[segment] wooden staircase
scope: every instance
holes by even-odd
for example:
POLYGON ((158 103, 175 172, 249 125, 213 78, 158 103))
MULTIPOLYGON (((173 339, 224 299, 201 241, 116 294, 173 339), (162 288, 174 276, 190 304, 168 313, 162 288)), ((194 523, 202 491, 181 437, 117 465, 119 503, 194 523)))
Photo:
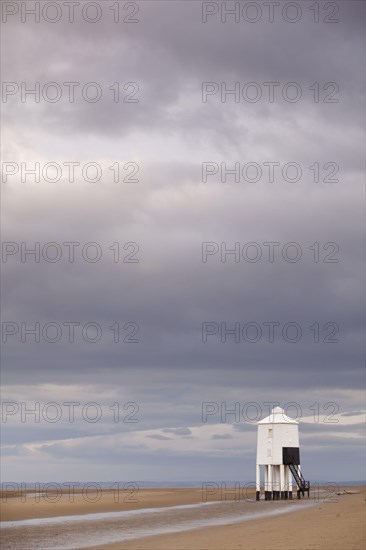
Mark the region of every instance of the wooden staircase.
POLYGON ((293 464, 289 464, 289 467, 292 474, 301 494, 302 494, 304 497, 306 492, 309 498, 310 494, 309 496, 310 488, 310 482, 305 480, 301 472, 296 465, 292 463, 293 464))

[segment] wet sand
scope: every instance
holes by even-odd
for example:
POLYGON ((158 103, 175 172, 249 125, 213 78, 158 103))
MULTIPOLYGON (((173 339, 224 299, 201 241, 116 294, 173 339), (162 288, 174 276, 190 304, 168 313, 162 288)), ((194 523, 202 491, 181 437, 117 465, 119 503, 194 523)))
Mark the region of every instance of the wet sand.
MULTIPOLYGON (((325 503, 321 502, 313 507, 298 511, 292 515, 285 514, 274 517, 267 517, 230 525, 202 529, 194 531, 148 538, 110 545, 96 547, 92 550, 184 550, 277 550, 365 550, 365 495, 362 487, 362 494, 353 494, 338 496, 338 502, 325 503)), ((354 488, 355 492, 361 488, 354 488)))
POLYGON ((9 492, 2 495, 2 506, 1 521, 17 520, 93 513, 125 511, 164 506, 172 506, 198 503, 202 503, 202 492, 200 488, 147 489, 127 490, 122 487, 111 490, 105 490, 101 493, 90 491, 81 492, 76 489, 70 493, 64 490, 62 496, 55 492, 49 491, 44 495, 34 496, 34 491, 23 492, 21 500, 20 493, 9 492))
POLYGON ((28 496, 23 503, 19 497, 6 498, 2 505, 2 522, 13 522, 2 529, 2 546, 4 550, 31 548, 85 548, 97 550, 137 549, 154 550, 219 550, 246 549, 257 550, 278 549, 301 550, 322 549, 363 550, 365 546, 364 536, 365 526, 365 496, 363 487, 353 487, 353 494, 332 495, 333 502, 324 502, 324 495, 319 495, 320 501, 316 502, 315 495, 301 500, 272 502, 254 502, 254 492, 247 491, 238 503, 232 499, 222 503, 219 494, 211 496, 208 503, 202 504, 202 489, 151 489, 141 490, 133 497, 139 502, 130 502, 131 495, 118 493, 119 502, 115 502, 116 493, 106 491, 97 502, 86 502, 83 495, 64 495, 57 502, 49 503, 50 494, 45 498, 28 496), (77 514, 107 514, 104 516, 92 516, 77 518, 77 514), (55 518, 49 523, 37 522, 37 518, 55 518), (32 520, 27 524, 23 524, 24 520, 32 520), (74 516, 72 522, 68 516, 74 516))

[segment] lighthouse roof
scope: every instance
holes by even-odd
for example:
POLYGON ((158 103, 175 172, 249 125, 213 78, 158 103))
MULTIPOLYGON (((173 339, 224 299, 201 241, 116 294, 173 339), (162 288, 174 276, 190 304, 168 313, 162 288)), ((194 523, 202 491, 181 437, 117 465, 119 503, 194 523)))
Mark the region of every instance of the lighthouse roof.
POLYGON ((295 420, 291 418, 286 415, 283 408, 277 406, 277 407, 273 408, 271 414, 260 421, 259 420, 258 424, 271 424, 275 423, 284 424, 298 424, 298 421, 295 420))

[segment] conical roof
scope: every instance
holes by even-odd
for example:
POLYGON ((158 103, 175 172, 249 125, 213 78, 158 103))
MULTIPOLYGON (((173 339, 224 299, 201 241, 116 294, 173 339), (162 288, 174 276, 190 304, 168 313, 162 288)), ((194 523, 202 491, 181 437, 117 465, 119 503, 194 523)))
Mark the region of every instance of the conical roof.
POLYGON ((257 423, 258 424, 271 424, 275 423, 286 424, 298 424, 298 421, 295 420, 289 417, 285 414, 284 409, 278 406, 274 407, 270 415, 266 417, 257 423))

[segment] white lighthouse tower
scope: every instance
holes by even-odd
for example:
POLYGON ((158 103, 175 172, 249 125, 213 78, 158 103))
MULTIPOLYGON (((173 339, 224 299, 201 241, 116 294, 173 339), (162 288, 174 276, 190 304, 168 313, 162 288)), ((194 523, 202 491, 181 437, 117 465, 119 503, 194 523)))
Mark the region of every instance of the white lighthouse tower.
POLYGON ((266 500, 292 499, 292 486, 293 478, 297 486, 297 495, 299 499, 306 491, 309 497, 310 483, 303 478, 300 467, 300 456, 298 426, 298 422, 287 416, 281 407, 275 407, 269 416, 258 422, 256 472, 256 499, 260 500, 261 486, 261 469, 264 469, 264 496, 266 500))

